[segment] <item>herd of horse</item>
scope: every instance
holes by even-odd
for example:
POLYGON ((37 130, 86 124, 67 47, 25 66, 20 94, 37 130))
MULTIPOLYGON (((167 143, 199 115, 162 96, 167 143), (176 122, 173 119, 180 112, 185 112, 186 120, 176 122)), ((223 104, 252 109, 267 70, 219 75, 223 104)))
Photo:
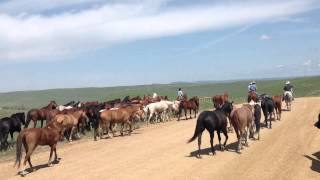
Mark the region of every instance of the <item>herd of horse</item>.
MULTIPOLYGON (((80 134, 84 134, 93 128, 94 140, 102 139, 105 135, 110 137, 109 132, 114 136, 117 125, 121 125, 120 134, 123 135, 126 124, 129 128, 127 131, 129 136, 133 130, 135 122, 147 122, 145 124, 169 121, 174 115, 179 121, 184 110, 185 119, 188 119, 187 112, 190 111, 190 119, 193 110, 195 118, 199 110, 199 98, 197 97, 178 99, 170 102, 166 96, 154 96, 146 95, 142 98, 138 96, 133 98, 127 96, 122 99, 116 99, 100 103, 99 101, 89 102, 78 102, 72 101, 64 105, 59 105, 54 101, 50 101, 47 106, 37 109, 31 109, 26 114, 22 112, 14 114, 10 117, 5 117, 0 120, 0 146, 1 150, 6 150, 10 147, 8 141, 9 133, 13 142, 13 132, 19 132, 16 142, 16 164, 20 168, 23 147, 25 149, 26 155, 22 164, 25 168, 27 161, 31 169, 33 169, 31 162, 31 155, 38 145, 48 145, 51 149, 48 165, 52 165, 52 154, 55 153, 54 161, 58 161, 56 150, 57 143, 65 138, 70 142, 75 138, 80 138, 80 134), (41 122, 40 127, 36 126, 38 121, 41 122)), ((28 173, 27 172, 23 169, 18 173, 23 176, 28 173)))
POLYGON ((262 111, 265 119, 265 127, 272 129, 272 120, 275 119, 280 120, 282 111, 282 101, 285 101, 288 112, 291 110, 291 103, 293 99, 292 97, 273 96, 272 97, 266 94, 259 95, 254 92, 249 92, 248 94, 247 103, 238 108, 233 105, 233 103, 228 100, 229 96, 227 92, 224 93, 211 98, 215 109, 212 111, 204 111, 199 114, 193 136, 188 140, 188 144, 198 138, 198 148, 197 157, 201 157, 201 138, 202 134, 205 129, 210 133, 210 141, 212 154, 215 155, 215 147, 213 146, 214 132, 217 132, 219 142, 219 146, 221 150, 225 149, 228 138, 228 131, 227 127, 229 118, 229 123, 234 130, 239 143, 236 150, 239 154, 243 148, 243 144, 248 147, 249 145, 248 141, 250 137, 257 140, 260 140, 261 114, 262 111), (224 133, 225 140, 222 146, 220 133, 224 133))
MULTIPOLYGON (((23 168, 18 173, 23 176, 27 174, 25 169, 27 161, 32 171, 31 155, 38 145, 46 145, 50 146, 50 157, 48 163, 50 167, 54 161, 60 161, 56 152, 57 143, 65 138, 70 142, 75 138, 80 138, 80 134, 84 134, 93 129, 94 140, 110 137, 110 132, 115 136, 116 130, 120 124, 120 134, 124 136, 124 129, 127 125, 127 133, 129 136, 134 129, 135 122, 144 122, 148 125, 154 123, 170 121, 173 116, 180 121, 183 110, 185 119, 192 118, 192 111, 196 119, 199 109, 199 98, 196 96, 189 99, 186 96, 172 101, 168 100, 167 96, 156 96, 146 95, 142 98, 138 96, 133 98, 127 96, 122 99, 116 99, 104 102, 92 101, 94 102, 78 102, 72 101, 64 105, 59 105, 54 101, 50 101, 47 106, 37 109, 32 109, 27 112, 26 117, 24 112, 14 114, 10 117, 0 119, 0 135, 1 151, 10 148, 8 141, 8 134, 10 134, 13 142, 13 132, 19 132, 16 142, 16 165, 20 168, 22 157, 22 150, 25 149, 26 153, 23 163, 23 168), (41 121, 40 127, 37 127, 37 121, 41 121), (53 152, 56 155, 53 162, 52 159, 53 152), (30 129, 30 123, 34 125, 30 129)), ((199 156, 200 156, 201 135, 205 128, 210 132, 210 141, 213 154, 215 151, 213 145, 214 131, 217 131, 220 148, 225 149, 228 138, 228 122, 234 129, 238 139, 238 152, 242 147, 242 141, 248 146, 249 131, 252 134, 254 130, 259 136, 261 112, 262 111, 265 117, 266 127, 271 127, 271 121, 272 115, 276 112, 279 121, 281 117, 281 103, 284 99, 280 96, 270 97, 264 94, 259 96, 248 94, 248 100, 249 104, 244 105, 240 108, 234 108, 233 102, 229 102, 229 96, 227 92, 226 93, 212 97, 214 111, 204 111, 199 115, 194 135, 188 142, 195 140, 198 136, 199 156), (225 135, 226 139, 223 145, 221 145, 221 132, 225 135), (269 126, 266 125, 269 120, 269 126)))

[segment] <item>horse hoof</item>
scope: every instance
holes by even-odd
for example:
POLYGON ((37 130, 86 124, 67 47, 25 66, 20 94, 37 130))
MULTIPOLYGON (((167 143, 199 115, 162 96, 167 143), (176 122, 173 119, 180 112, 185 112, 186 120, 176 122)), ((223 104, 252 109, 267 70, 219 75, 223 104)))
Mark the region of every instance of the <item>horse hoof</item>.
POLYGON ((28 174, 27 173, 24 169, 23 171, 19 171, 18 174, 19 175, 22 177, 24 177, 28 174))
POLYGON ((53 166, 52 163, 48 163, 48 167, 52 167, 53 166))

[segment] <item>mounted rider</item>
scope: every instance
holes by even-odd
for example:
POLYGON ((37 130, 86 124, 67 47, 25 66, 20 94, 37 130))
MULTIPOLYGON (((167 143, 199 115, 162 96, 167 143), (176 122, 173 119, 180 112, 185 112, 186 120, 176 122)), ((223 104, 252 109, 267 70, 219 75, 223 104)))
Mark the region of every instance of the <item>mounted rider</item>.
POLYGON ((184 93, 180 87, 177 92, 177 97, 178 95, 177 99, 180 101, 182 101, 184 98, 184 93))
POLYGON ((248 93, 253 92, 257 94, 257 86, 255 81, 253 81, 249 83, 248 88, 248 92, 250 92, 248 93))
POLYGON ((284 93, 284 98, 288 93, 292 98, 293 101, 294 99, 293 94, 294 90, 294 86, 292 85, 291 85, 290 81, 286 81, 285 85, 283 89, 284 93))

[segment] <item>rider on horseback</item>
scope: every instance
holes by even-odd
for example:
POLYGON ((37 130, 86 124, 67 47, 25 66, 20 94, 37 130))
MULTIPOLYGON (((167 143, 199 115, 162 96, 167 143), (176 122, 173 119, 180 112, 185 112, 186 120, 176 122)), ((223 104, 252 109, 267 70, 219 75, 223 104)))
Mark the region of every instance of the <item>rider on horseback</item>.
POLYGON ((253 81, 249 83, 248 88, 248 92, 255 92, 256 94, 257 88, 256 83, 257 82, 253 81))
POLYGON ((183 100, 184 96, 184 93, 180 87, 177 92, 178 98, 180 101, 183 100))
POLYGON ((283 87, 284 92, 284 96, 286 96, 286 94, 290 93, 288 94, 292 96, 292 100, 294 100, 293 93, 294 89, 293 85, 291 85, 290 81, 286 81, 284 88, 283 87))

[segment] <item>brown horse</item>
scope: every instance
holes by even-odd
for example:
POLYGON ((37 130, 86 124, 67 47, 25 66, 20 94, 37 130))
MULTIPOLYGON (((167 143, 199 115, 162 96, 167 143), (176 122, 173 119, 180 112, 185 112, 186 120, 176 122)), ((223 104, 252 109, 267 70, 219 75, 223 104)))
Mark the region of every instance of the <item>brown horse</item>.
POLYGON ((228 92, 224 92, 223 94, 216 95, 212 97, 212 101, 214 105, 214 108, 218 108, 221 107, 224 103, 228 101, 228 96, 229 98, 228 92))
MULTIPOLYGON (((133 121, 136 116, 140 116, 141 119, 144 114, 140 106, 127 106, 129 107, 115 109, 111 110, 106 110, 100 113, 100 121, 99 123, 103 133, 104 132, 107 131, 107 135, 110 129, 111 130, 114 137, 115 132, 112 128, 114 124, 121 123, 122 127, 120 132, 122 136, 123 134, 124 124, 125 124, 129 125, 129 129, 128 134, 129 136, 131 134, 132 130, 133 121)), ((101 139, 102 133, 100 131, 99 135, 101 139)), ((95 134, 95 138, 96 136, 98 134, 95 134)))
POLYGON ((249 133, 250 130, 250 134, 253 134, 253 126, 252 126, 254 118, 254 110, 252 106, 248 104, 246 104, 241 107, 242 108, 237 108, 232 111, 230 115, 230 121, 235 130, 237 137, 238 141, 238 145, 237 152, 241 153, 240 152, 240 149, 242 149, 242 140, 244 139, 246 147, 250 145, 248 143, 249 133))
POLYGON ((58 141, 59 141, 62 128, 61 124, 57 122, 52 122, 48 124, 43 128, 31 128, 22 130, 17 138, 16 151, 16 158, 15 165, 19 164, 18 165, 18 168, 20 168, 22 155, 22 146, 23 144, 25 151, 26 149, 26 155, 23 164, 23 169, 18 171, 18 172, 21 176, 25 176, 27 173, 25 170, 27 160, 32 171, 33 170, 34 170, 32 165, 31 162, 31 156, 36 147, 39 145, 43 146, 46 145, 50 146, 51 149, 48 163, 48 167, 52 165, 52 160, 51 162, 53 152, 55 153, 55 157, 54 161, 58 161, 58 159, 56 151, 56 146, 58 141))
POLYGON ((50 102, 47 106, 40 109, 30 109, 32 110, 28 111, 27 116, 25 127, 26 129, 32 119, 34 126, 35 129, 38 120, 41 120, 41 127, 43 127, 43 121, 46 120, 47 120, 48 114, 51 110, 56 109, 57 105, 55 101, 50 101, 50 102))
POLYGON ((259 98, 256 92, 254 92, 250 91, 249 93, 248 91, 248 96, 247 101, 248 103, 252 100, 257 103, 259 100, 259 98))
POLYGON ((179 122, 182 111, 182 109, 184 110, 185 114, 186 120, 188 119, 187 114, 187 110, 189 110, 190 114, 190 119, 192 118, 191 115, 193 109, 195 115, 195 119, 199 110, 199 99, 196 95, 195 97, 190 98, 192 99, 186 100, 186 99, 181 101, 179 105, 178 120, 179 122))
MULTIPOLYGON (((68 139, 70 143, 72 140, 72 136, 75 129, 78 128, 77 134, 78 133, 79 133, 79 125, 85 126, 86 125, 86 121, 88 118, 86 114, 85 110, 79 109, 81 110, 74 110, 69 112, 65 114, 59 114, 54 117, 53 121, 55 121, 62 124, 63 129, 61 133, 61 137, 63 137, 64 131, 69 132, 69 136, 68 139)), ((79 138, 79 134, 78 135, 79 138)))
POLYGON ((281 120, 282 106, 282 96, 280 95, 276 96, 272 96, 272 100, 274 101, 275 108, 277 117, 275 117, 279 120, 281 120))

